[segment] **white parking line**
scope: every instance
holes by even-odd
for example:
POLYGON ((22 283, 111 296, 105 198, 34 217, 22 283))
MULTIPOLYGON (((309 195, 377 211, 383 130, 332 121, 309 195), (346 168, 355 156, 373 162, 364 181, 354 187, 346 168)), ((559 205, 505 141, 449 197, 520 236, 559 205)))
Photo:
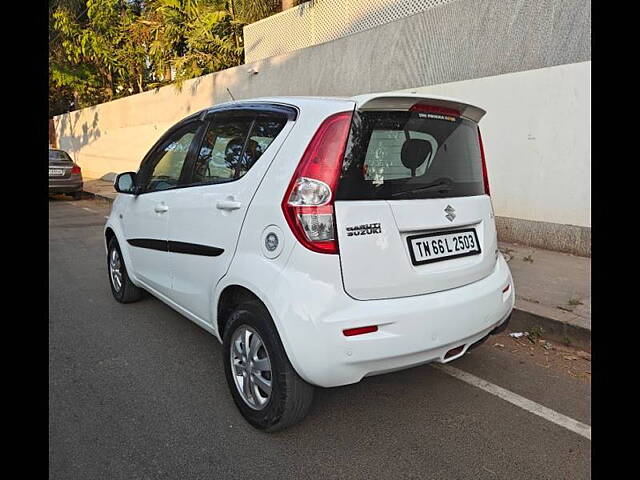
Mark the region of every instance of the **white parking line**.
POLYGON ((432 364, 433 367, 446 373, 462 381, 481 389, 545 419, 569 430, 591 440, 591 426, 580 422, 512 392, 473 375, 446 364, 432 364))
POLYGON ((97 213, 98 212, 94 210, 87 207, 81 207, 85 210, 93 213, 97 213))

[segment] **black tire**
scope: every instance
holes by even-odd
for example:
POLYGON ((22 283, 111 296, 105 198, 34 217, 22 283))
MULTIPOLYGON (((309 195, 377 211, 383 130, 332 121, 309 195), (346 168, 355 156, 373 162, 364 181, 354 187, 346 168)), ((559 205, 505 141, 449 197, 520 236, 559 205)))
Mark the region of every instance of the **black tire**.
POLYGON ((113 296, 119 303, 130 303, 135 302, 141 299, 144 293, 142 289, 133 284, 128 275, 127 271, 117 239, 113 236, 108 244, 107 267, 109 282, 113 296), (121 279, 120 288, 115 285, 110 263, 112 258, 112 253, 115 250, 120 261, 119 266, 120 275, 121 279))
POLYGON ((249 301, 239 305, 230 315, 225 327, 223 337, 223 359, 226 377, 229 389, 236 405, 247 422, 257 429, 267 432, 274 432, 288 427, 302 420, 308 412, 312 404, 314 387, 300 378, 290 363, 269 313, 261 302, 249 301), (234 379, 231 364, 231 351, 233 334, 248 326, 257 333, 268 355, 271 367, 270 375, 272 391, 262 410, 251 408, 241 395, 234 379))
POLYGON ((81 200, 82 198, 82 192, 73 192, 71 195, 74 200, 81 200))

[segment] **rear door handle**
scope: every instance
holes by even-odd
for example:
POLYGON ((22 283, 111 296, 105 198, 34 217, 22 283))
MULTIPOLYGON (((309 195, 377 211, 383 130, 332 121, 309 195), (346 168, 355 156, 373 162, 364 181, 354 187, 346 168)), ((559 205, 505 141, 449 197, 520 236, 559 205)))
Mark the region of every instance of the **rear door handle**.
POLYGON ((217 208, 221 210, 236 210, 241 208, 242 204, 241 202, 232 200, 223 200, 217 202, 216 207, 217 208))
POLYGON ((169 209, 169 207, 167 205, 163 204, 159 204, 154 207, 154 211, 157 213, 164 213, 168 211, 169 209))

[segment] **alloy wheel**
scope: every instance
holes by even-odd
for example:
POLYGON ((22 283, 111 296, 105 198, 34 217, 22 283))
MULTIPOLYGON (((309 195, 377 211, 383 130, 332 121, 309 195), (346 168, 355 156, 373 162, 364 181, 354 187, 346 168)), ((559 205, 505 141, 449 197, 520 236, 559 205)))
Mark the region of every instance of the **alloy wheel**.
POLYGON ((122 272, 121 270, 122 266, 120 256, 116 248, 113 248, 111 252, 109 264, 110 278, 114 289, 118 292, 122 289, 122 272))
POLYGON ((270 358, 265 345, 259 334, 252 328, 246 325, 241 325, 232 335, 230 350, 232 377, 239 393, 244 402, 251 408, 255 410, 261 410, 266 407, 272 393, 272 374, 270 358))

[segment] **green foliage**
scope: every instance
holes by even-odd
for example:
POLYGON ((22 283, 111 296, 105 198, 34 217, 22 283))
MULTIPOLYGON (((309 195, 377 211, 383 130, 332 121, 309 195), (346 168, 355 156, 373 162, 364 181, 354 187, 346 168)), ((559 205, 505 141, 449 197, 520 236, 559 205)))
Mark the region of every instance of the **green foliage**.
POLYGON ((278 11, 282 7, 278 0, 58 0, 49 2, 50 115, 107 101, 174 82, 179 86, 184 80, 241 64, 243 57, 242 27, 278 11))

